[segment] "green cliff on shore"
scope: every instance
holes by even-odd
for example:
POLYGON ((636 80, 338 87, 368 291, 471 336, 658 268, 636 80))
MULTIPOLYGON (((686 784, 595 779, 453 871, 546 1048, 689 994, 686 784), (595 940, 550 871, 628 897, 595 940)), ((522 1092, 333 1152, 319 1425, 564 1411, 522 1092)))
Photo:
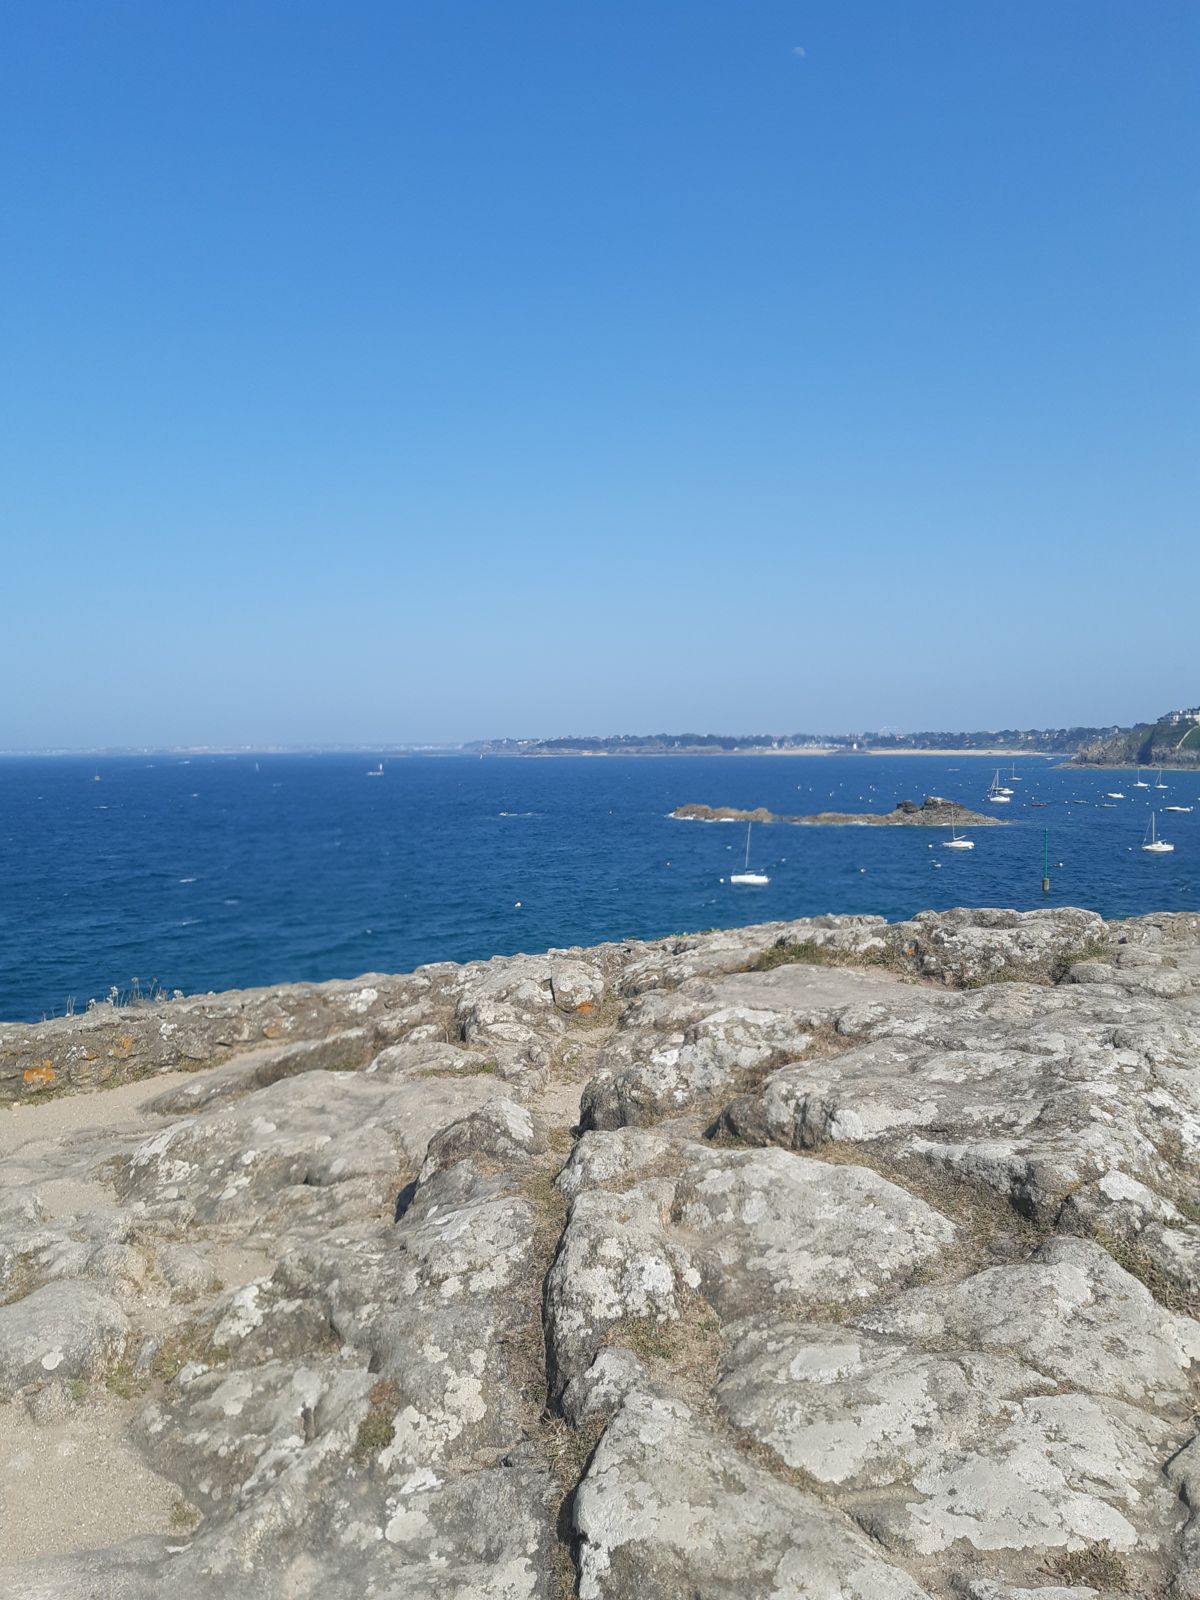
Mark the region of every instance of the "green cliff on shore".
POLYGON ((1110 737, 1087 742, 1080 747, 1074 758, 1076 764, 1091 766, 1135 766, 1200 769, 1200 707, 1165 714, 1152 723, 1141 723, 1127 730, 1119 730, 1110 737))

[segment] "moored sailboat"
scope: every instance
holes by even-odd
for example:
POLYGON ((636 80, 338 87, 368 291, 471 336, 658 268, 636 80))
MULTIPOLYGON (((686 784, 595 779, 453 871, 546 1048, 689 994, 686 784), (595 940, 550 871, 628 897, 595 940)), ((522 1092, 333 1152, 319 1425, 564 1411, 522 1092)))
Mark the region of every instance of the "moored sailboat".
POLYGON ((1160 854, 1173 852, 1174 845, 1158 838, 1156 831, 1155 815, 1152 811, 1149 828, 1144 842, 1141 848, 1144 852, 1160 854))
POLYGON ((769 885, 770 879, 765 874, 749 870, 749 858, 752 824, 748 822, 747 829, 744 864, 743 870, 739 873, 732 874, 729 880, 731 884, 761 886, 769 885))

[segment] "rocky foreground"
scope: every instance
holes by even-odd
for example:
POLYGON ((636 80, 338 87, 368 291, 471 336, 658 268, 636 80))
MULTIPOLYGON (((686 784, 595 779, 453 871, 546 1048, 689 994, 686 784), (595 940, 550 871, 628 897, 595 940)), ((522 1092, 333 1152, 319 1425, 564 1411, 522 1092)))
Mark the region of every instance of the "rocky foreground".
POLYGON ((1069 911, 933 913, 896 926, 850 916, 422 970, 407 976, 236 993, 0 1029, 0 1157, 0 1595, 31 1600, 433 1600, 555 1600, 866 1600, 1199 1597, 1200 916, 1154 915, 1119 924, 1069 911))

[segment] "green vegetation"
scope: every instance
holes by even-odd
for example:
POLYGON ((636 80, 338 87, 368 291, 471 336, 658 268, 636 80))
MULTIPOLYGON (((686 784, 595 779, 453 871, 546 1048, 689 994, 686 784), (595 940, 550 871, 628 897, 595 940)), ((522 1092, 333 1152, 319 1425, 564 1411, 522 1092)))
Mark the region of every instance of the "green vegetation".
POLYGON ((1153 723, 1138 724, 1129 729, 1114 728, 1102 737, 1083 742, 1074 759, 1081 765, 1167 767, 1200 769, 1200 707, 1166 713, 1153 723))
POLYGON ((191 1532, 196 1526, 200 1519, 200 1513, 179 1495, 172 1502, 170 1510, 170 1524, 172 1529, 181 1533, 191 1532))
POLYGON ((492 1058, 481 1057, 476 1061, 453 1067, 431 1067, 421 1069, 417 1075, 423 1078, 457 1078, 486 1075, 494 1076, 498 1075, 498 1063, 492 1058))
POLYGON ((195 1363, 209 1367, 220 1366, 228 1362, 231 1352, 227 1346, 212 1343, 210 1330, 196 1327, 188 1327, 170 1334, 161 1341, 151 1358, 150 1375, 165 1385, 173 1383, 185 1366, 195 1363))
POLYGON ((368 1412, 358 1427, 352 1458, 361 1466, 390 1444, 394 1437, 394 1418, 400 1406, 401 1396, 398 1387, 391 1380, 379 1380, 368 1393, 368 1412))
POLYGON ((1029 983, 1045 986, 1054 986, 1062 982, 1075 964, 1087 961, 1109 962, 1112 958, 1112 950, 1106 942, 1097 939, 1074 949, 1057 953, 1045 962, 1011 963, 987 974, 961 982, 961 987, 971 989, 986 987, 995 983, 1029 983))
POLYGON ((758 972, 769 971, 784 965, 799 964, 834 967, 880 967, 901 973, 913 971, 909 958, 910 953, 892 944, 886 944, 865 949, 850 949, 809 939, 800 941, 782 940, 762 951, 745 970, 758 972))

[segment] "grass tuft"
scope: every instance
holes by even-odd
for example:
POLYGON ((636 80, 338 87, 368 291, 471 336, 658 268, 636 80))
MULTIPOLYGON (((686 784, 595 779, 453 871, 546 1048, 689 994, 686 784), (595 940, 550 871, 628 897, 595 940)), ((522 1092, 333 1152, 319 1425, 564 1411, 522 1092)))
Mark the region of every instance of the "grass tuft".
POLYGON ((852 949, 810 939, 798 941, 783 939, 761 951, 745 970, 759 972, 773 970, 783 965, 800 964, 831 967, 882 968, 904 974, 911 974, 911 951, 892 944, 887 944, 861 949, 852 949))
POLYGON ((1126 1564, 1119 1554, 1104 1543, 1092 1542, 1080 1550, 1058 1552, 1045 1564, 1048 1575, 1073 1585, 1085 1585, 1094 1588, 1114 1590, 1119 1593, 1129 1593, 1129 1574, 1126 1564))
POLYGON ((1141 1282, 1159 1303, 1172 1312, 1185 1314, 1193 1318, 1200 1317, 1200 1302, 1187 1294, 1179 1282, 1142 1246, 1118 1238, 1104 1231, 1098 1231, 1094 1237, 1120 1267, 1141 1282))
POLYGON ((352 1454, 355 1462, 362 1466, 389 1445, 395 1436, 394 1419, 401 1402, 400 1390, 391 1380, 379 1380, 368 1393, 368 1411, 358 1428, 352 1454))

